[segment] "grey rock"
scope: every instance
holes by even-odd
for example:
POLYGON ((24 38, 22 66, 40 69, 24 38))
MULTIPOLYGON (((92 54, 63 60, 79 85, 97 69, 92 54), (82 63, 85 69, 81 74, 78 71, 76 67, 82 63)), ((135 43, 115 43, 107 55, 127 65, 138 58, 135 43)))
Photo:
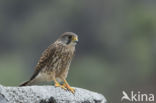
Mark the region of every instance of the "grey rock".
POLYGON ((52 86, 34 86, 16 87, 8 87, 0 85, 0 103, 106 103, 106 101, 105 97, 101 94, 84 89, 74 87, 75 89, 75 94, 73 94, 70 92, 61 88, 52 86))

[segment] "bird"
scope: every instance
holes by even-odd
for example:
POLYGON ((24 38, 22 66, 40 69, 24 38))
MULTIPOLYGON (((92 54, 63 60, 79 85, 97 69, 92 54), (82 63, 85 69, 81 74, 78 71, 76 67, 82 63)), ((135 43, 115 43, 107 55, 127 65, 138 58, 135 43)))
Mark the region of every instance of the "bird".
POLYGON ((78 42, 78 35, 72 32, 66 32, 59 36, 59 37, 55 42, 48 46, 49 47, 45 50, 43 52, 36 66, 33 74, 29 80, 24 82, 18 86, 27 86, 35 84, 37 82, 41 82, 45 81, 49 82, 54 81, 54 85, 57 87, 60 87, 66 90, 68 90, 73 93, 75 93, 75 89, 71 87, 70 86, 66 80, 70 66, 71 62, 75 52, 75 47, 78 42), (64 83, 62 84, 60 84, 58 80, 59 80, 64 83))

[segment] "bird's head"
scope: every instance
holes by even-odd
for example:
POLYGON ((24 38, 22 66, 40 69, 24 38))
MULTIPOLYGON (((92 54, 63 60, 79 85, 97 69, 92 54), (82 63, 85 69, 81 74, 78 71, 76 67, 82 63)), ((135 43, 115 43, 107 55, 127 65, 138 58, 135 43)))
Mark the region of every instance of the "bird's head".
POLYGON ((75 33, 71 32, 66 32, 64 33, 60 36, 58 40, 62 42, 61 43, 68 45, 76 45, 78 41, 78 37, 75 33))

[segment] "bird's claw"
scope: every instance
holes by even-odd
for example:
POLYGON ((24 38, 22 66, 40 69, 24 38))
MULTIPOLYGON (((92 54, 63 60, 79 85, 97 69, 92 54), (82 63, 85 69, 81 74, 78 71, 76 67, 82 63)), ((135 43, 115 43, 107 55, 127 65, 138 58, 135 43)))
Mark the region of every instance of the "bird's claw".
POLYGON ((75 93, 75 89, 70 87, 66 88, 74 94, 75 93))
POLYGON ((64 90, 68 90, 67 89, 64 85, 59 85, 61 84, 57 83, 56 82, 55 87, 60 87, 64 89, 64 90))
POLYGON ((75 93, 75 89, 69 86, 69 85, 64 84, 61 86, 63 86, 74 94, 75 93))

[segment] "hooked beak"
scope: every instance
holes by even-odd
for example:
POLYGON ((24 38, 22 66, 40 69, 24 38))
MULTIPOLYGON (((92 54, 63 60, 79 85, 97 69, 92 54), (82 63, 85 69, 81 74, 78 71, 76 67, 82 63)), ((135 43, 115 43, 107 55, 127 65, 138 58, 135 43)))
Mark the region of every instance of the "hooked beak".
POLYGON ((72 39, 72 41, 78 43, 78 37, 76 36, 75 35, 72 39))

